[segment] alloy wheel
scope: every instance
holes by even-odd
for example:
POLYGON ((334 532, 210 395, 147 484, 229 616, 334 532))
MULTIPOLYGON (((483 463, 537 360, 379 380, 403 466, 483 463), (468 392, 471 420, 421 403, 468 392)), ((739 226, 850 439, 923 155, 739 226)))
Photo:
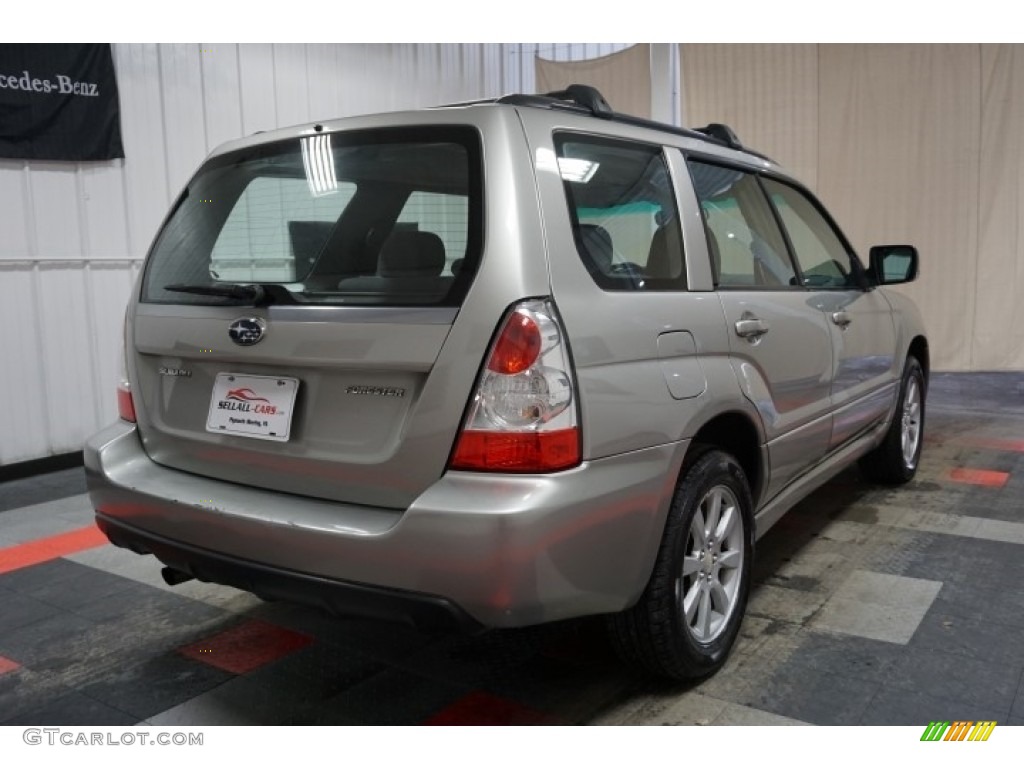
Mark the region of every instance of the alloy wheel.
POLYGON ((726 628, 737 603, 745 554, 743 513, 733 491, 721 484, 710 489, 701 501, 694 515, 688 532, 681 577, 677 582, 677 599, 681 601, 687 629, 696 642, 704 644, 714 641, 726 628))
POLYGON ((907 389, 902 414, 901 446, 904 463, 907 468, 912 470, 915 466, 918 448, 921 436, 921 391, 917 378, 910 378, 907 384, 907 389))

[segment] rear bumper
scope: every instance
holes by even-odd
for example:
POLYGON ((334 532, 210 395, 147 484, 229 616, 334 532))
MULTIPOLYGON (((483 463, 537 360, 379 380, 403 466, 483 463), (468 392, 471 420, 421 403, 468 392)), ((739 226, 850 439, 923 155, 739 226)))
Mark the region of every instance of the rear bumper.
POLYGON ((132 550, 138 554, 153 554, 163 563, 191 575, 200 580, 233 586, 272 600, 283 600, 317 606, 337 615, 357 615, 404 622, 422 629, 458 629, 471 631, 480 625, 451 602, 435 596, 333 580, 250 562, 176 542, 144 532, 102 514, 97 514, 96 521, 99 528, 115 545, 132 550))
POLYGON ((448 623, 508 627, 621 610, 635 602, 649 578, 686 443, 665 445, 591 462, 563 473, 521 476, 455 472, 445 474, 403 511, 351 505, 257 489, 193 475, 153 463, 143 449, 135 426, 121 421, 93 437, 84 448, 89 491, 101 526, 113 542, 153 554, 168 564, 207 580, 234 585, 267 596, 320 605, 344 614, 405 618, 416 623, 448 623))

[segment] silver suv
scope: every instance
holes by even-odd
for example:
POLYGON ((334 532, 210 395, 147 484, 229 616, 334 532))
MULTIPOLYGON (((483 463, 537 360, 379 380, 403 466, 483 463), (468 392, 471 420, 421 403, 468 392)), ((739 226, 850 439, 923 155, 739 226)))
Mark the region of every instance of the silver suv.
POLYGON ((161 559, 169 583, 196 578, 346 614, 466 627, 513 627, 604 613, 622 657, 655 674, 680 679, 709 675, 722 664, 736 637, 747 599, 755 540, 810 491, 856 460, 873 480, 899 484, 912 478, 920 457, 929 353, 918 311, 907 298, 879 287, 914 279, 919 255, 911 246, 878 246, 865 269, 820 202, 769 159, 746 149, 723 124, 690 131, 615 113, 594 89, 575 85, 562 92, 304 125, 232 141, 215 150, 190 180, 160 228, 127 311, 119 422, 90 439, 85 458, 98 524, 114 544, 161 559))

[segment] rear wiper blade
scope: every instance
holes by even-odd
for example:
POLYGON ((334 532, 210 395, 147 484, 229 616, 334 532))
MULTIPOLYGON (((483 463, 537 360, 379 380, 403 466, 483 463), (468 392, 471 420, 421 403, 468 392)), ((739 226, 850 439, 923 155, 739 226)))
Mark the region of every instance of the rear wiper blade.
POLYGON ((250 301, 255 305, 262 304, 267 295, 267 293, 263 286, 255 284, 250 285, 221 283, 223 284, 172 284, 164 286, 164 290, 208 296, 215 296, 241 300, 250 301))
POLYGON ((296 300, 292 293, 284 285, 273 283, 253 284, 208 283, 204 284, 172 284, 164 286, 164 290, 202 295, 224 297, 249 302, 254 306, 261 306, 271 304, 295 304, 296 300))
POLYGON ((264 296, 265 292, 262 286, 256 285, 230 284, 226 283, 218 284, 178 284, 165 285, 163 290, 209 296, 216 296, 244 300, 256 301, 264 296))

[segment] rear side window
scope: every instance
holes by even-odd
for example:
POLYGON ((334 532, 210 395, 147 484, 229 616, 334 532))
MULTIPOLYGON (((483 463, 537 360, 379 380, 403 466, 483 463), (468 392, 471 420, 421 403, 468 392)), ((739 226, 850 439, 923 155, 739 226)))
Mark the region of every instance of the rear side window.
POLYGON ((676 205, 670 178, 661 147, 572 134, 556 134, 555 143, 559 167, 563 180, 579 256, 595 282, 604 289, 629 291, 682 289, 686 287, 682 243, 676 205))
POLYGON ((784 239, 772 210, 756 176, 736 169, 689 159, 688 165, 703 215, 716 285, 725 288, 758 288, 777 289, 796 285, 796 276, 784 239))
POLYGON ((141 300, 156 303, 228 304, 242 300, 228 296, 230 286, 261 284, 275 301, 294 303, 375 305, 460 305, 479 262, 483 233, 483 195, 479 136, 474 129, 459 127, 422 127, 316 135, 252 147, 212 159, 195 175, 158 237, 147 261, 141 300))

